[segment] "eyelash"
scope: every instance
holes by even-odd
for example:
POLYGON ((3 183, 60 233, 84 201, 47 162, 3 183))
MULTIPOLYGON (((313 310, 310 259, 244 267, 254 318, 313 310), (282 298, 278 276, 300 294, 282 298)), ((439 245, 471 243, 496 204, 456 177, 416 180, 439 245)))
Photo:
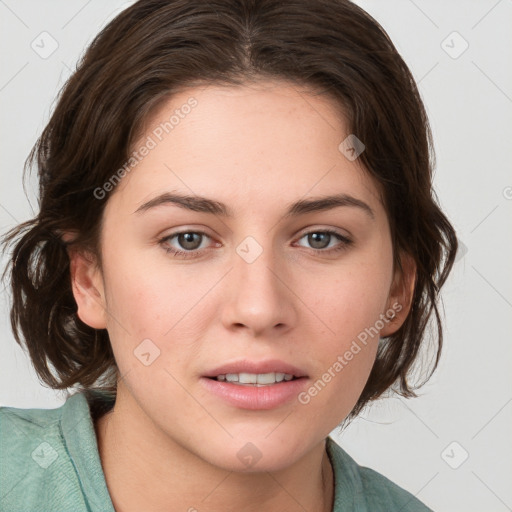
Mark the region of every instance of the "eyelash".
MULTIPOLYGON (((203 251, 209 249, 184 251, 170 248, 165 246, 165 243, 181 234, 194 234, 203 235, 210 238, 206 233, 199 231, 186 230, 186 231, 175 232, 159 240, 159 241, 166 253, 170 254, 174 257, 185 258, 183 259, 199 257, 198 255, 203 251)), ((334 230, 328 229, 322 230, 315 230, 303 233, 299 240, 310 234, 318 234, 318 233, 334 235, 341 243, 337 246, 328 250, 324 249, 310 249, 317 253, 323 253, 330 254, 339 252, 346 249, 349 246, 353 244, 353 241, 347 237, 334 230)))

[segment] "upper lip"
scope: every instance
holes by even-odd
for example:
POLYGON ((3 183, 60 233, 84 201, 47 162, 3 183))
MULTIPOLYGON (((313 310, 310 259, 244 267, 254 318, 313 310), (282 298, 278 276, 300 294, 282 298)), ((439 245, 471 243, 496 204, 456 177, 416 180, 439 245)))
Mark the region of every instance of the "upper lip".
POLYGON ((273 373, 271 372, 290 374, 296 377, 307 377, 306 373, 298 368, 283 361, 275 359, 259 361, 253 361, 245 359, 235 361, 221 365, 212 370, 207 372, 203 377, 216 377, 220 375, 245 373, 258 374, 273 373))

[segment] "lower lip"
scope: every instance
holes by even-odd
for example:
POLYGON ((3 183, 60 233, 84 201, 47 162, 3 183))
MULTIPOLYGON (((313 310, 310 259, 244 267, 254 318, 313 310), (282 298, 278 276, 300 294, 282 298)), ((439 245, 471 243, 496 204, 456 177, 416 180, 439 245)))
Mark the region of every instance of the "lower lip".
POLYGON ((284 381, 271 385, 262 386, 240 385, 204 377, 200 380, 206 388, 211 392, 235 407, 252 410, 266 410, 275 408, 294 400, 305 386, 308 379, 304 377, 289 381, 284 381))

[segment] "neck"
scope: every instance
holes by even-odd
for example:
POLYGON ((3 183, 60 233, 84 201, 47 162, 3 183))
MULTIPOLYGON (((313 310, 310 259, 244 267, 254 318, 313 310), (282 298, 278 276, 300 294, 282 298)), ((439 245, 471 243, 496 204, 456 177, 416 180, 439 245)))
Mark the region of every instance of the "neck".
POLYGON ((303 457, 290 466, 280 470, 245 473, 228 471, 211 464, 192 453, 163 432, 139 409, 136 414, 131 413, 127 402, 118 394, 114 409, 98 419, 95 426, 99 452, 108 489, 116 512, 155 511, 200 511, 222 512, 232 510, 280 512, 290 511, 332 512, 334 487, 332 469, 323 440, 303 457))

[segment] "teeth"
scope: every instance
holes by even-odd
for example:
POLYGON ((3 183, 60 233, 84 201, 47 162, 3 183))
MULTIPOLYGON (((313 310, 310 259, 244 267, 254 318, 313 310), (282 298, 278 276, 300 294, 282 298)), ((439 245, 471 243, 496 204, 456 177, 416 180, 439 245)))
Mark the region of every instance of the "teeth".
POLYGON ((248 384, 256 384, 257 382, 257 377, 259 377, 255 374, 245 373, 241 373, 239 374, 238 375, 238 381, 239 383, 248 384))
POLYGON ((257 376, 257 383, 260 384, 272 384, 276 382, 276 374, 272 372, 273 373, 259 374, 257 376))
POLYGON ((220 375, 216 377, 216 380, 221 381, 225 381, 241 385, 255 385, 257 386, 270 385, 284 381, 291 381, 294 375, 276 372, 269 372, 271 373, 259 374, 244 373, 234 374, 230 374, 220 375))

